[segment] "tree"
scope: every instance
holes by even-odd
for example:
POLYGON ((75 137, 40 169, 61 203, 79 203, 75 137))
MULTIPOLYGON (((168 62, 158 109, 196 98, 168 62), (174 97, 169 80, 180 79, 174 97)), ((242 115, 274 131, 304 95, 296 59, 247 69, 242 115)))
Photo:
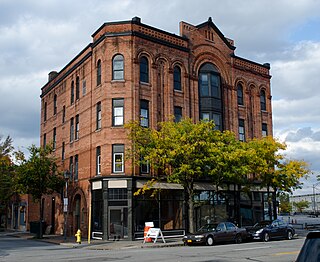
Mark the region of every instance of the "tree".
POLYGON ((0 136, 0 218, 2 222, 2 216, 4 216, 4 220, 5 222, 4 226, 6 229, 7 217, 7 213, 9 202, 15 191, 14 188, 13 178, 14 176, 14 165, 11 159, 11 154, 13 150, 12 141, 9 135, 2 142, 2 136, 0 136))
POLYGON ((48 145, 44 147, 39 147, 39 148, 34 145, 28 148, 30 155, 29 159, 26 160, 23 153, 19 152, 18 157, 20 161, 20 165, 18 167, 18 171, 17 182, 20 192, 24 194, 30 194, 35 202, 39 202, 40 232, 40 238, 42 238, 42 229, 41 222, 43 221, 42 212, 43 208, 41 199, 43 195, 50 194, 61 189, 64 183, 64 180, 62 174, 58 172, 56 164, 55 159, 52 155, 53 149, 51 145, 48 145))
POLYGON ((283 213, 291 213, 292 211, 292 206, 289 199, 289 194, 287 193, 280 193, 279 196, 279 208, 282 214, 283 213))
POLYGON ((214 130, 214 122, 201 122, 194 124, 191 119, 185 119, 177 123, 172 121, 159 123, 159 130, 148 129, 140 126, 138 123, 132 123, 127 126, 129 130, 129 137, 132 142, 132 148, 128 154, 135 159, 136 163, 140 164, 144 161, 148 161, 155 170, 160 169, 167 181, 171 183, 177 183, 182 185, 187 196, 188 208, 189 231, 194 233, 194 186, 195 180, 202 178, 208 173, 208 169, 213 166, 211 161, 213 152, 218 149, 214 147, 219 138, 218 134, 220 131, 214 130))
POLYGON ((299 213, 302 213, 305 208, 309 207, 309 202, 305 200, 302 200, 298 202, 293 202, 294 207, 298 210, 299 213))

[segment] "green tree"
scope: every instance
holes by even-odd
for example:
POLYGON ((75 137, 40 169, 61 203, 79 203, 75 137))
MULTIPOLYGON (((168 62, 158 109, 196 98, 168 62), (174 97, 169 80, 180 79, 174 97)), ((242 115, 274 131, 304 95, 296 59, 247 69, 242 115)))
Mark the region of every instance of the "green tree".
POLYGON ((287 193, 280 193, 279 196, 279 208, 282 214, 283 213, 291 213, 292 211, 292 206, 289 199, 289 194, 287 193))
POLYGON ((6 222, 7 224, 7 212, 9 203, 15 191, 14 186, 14 165, 11 159, 11 155, 14 149, 12 145, 12 140, 9 135, 3 140, 3 136, 0 136, 0 215, 1 221, 4 216, 5 225, 4 223, 5 228, 7 227, 6 222))
MULTIPOLYGON (((41 199, 43 195, 50 194, 61 189, 64 183, 63 175, 57 171, 56 160, 52 155, 53 149, 51 145, 48 145, 44 147, 39 147, 39 148, 34 145, 28 148, 30 155, 29 160, 25 159, 24 154, 19 151, 18 158, 20 160, 20 164, 18 167, 18 171, 17 182, 20 192, 24 194, 30 194, 35 202, 39 202, 39 213, 40 221, 43 221, 42 212, 43 208, 41 199)), ((40 238, 42 238, 42 227, 40 222, 40 238)))
POLYGON ((194 124, 191 119, 185 119, 177 123, 172 121, 159 123, 159 130, 154 130, 140 127, 138 123, 132 123, 128 125, 129 131, 129 137, 132 142, 132 148, 128 155, 133 156, 137 164, 147 160, 155 170, 160 169, 166 180, 171 183, 177 183, 182 185, 188 198, 188 209, 189 231, 194 233, 194 186, 195 180, 199 179, 208 174, 210 167, 213 167, 212 160, 212 153, 217 150, 214 146, 219 138, 219 131, 214 130, 214 122, 201 122, 194 124))
POLYGON ((298 202, 293 202, 294 207, 298 210, 299 213, 303 212, 304 209, 310 206, 308 205, 310 204, 309 202, 305 200, 302 200, 298 202))

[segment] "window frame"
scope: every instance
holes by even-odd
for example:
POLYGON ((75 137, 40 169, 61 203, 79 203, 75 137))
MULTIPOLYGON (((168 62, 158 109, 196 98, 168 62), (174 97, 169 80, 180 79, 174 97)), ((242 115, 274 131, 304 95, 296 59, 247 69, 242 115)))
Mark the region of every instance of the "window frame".
POLYGON ((147 100, 141 99, 140 102, 140 126, 148 128, 149 126, 149 101, 147 100), (146 115, 143 115, 144 112, 146 112, 146 115))
POLYGON ((101 68, 102 69, 101 65, 101 61, 100 58, 97 62, 96 75, 97 73, 96 78, 97 76, 96 80, 97 86, 101 85, 102 81, 101 82, 102 78, 102 72, 101 68))
POLYGON ((43 119, 45 123, 47 120, 47 102, 44 102, 44 112, 43 119))
POLYGON ((75 95, 75 99, 76 101, 80 99, 80 80, 78 75, 76 78, 76 86, 75 95))
POLYGON ((174 121, 177 123, 181 121, 183 116, 182 114, 184 113, 182 112, 183 110, 181 106, 174 106, 174 121), (178 114, 179 113, 181 114, 178 114))
POLYGON ((73 116, 70 120, 70 142, 73 142, 74 140, 74 120, 73 116))
POLYGON ((101 146, 97 146, 99 147, 96 147, 96 176, 100 176, 101 174, 101 146))
POLYGON ((260 93, 260 109, 261 111, 265 111, 267 110, 266 99, 266 94, 265 90, 261 90, 260 93))
POLYGON ((245 136, 245 120, 243 119, 238 119, 238 131, 239 141, 245 142, 246 141, 245 136))
POLYGON ((123 126, 124 124, 124 99, 122 98, 114 98, 116 99, 112 99, 112 126, 116 127, 119 126, 123 126), (117 114, 121 111, 117 111, 120 109, 122 109, 122 110, 121 114, 117 114), (120 124, 116 123, 120 120, 120 124))
POLYGON ((72 81, 71 84, 71 92, 70 101, 71 105, 74 104, 74 81, 72 81))
POLYGON ((53 150, 57 149, 56 148, 56 139, 57 135, 56 128, 55 126, 53 129, 53 143, 52 147, 53 145, 53 150))
POLYGON ((74 135, 75 140, 78 140, 79 138, 79 131, 80 127, 79 120, 79 114, 77 114, 75 118, 75 137, 74 135))
POLYGON ((66 114, 66 108, 64 104, 62 112, 62 124, 66 123, 65 122, 66 114))
POLYGON ((101 102, 99 101, 96 105, 96 130, 100 130, 102 127, 102 117, 101 102))
POLYGON ((240 83, 238 83, 237 88, 237 101, 238 105, 239 105, 243 106, 244 104, 243 88, 243 85, 240 83))
POLYGON ((125 168, 124 163, 124 144, 113 144, 112 147, 112 173, 124 173, 125 168), (121 161, 116 161, 118 156, 122 157, 121 158, 121 161), (121 168, 121 170, 118 170, 119 164, 121 168))
POLYGON ((112 79, 116 81, 119 80, 124 80, 124 56, 121 54, 117 54, 113 57, 112 62, 112 79), (117 72, 118 74, 119 72, 123 73, 121 75, 123 76, 119 77, 117 76, 117 72), (120 63, 121 63, 119 68, 116 68, 117 62, 120 63))
POLYGON ((262 123, 262 137, 267 137, 268 135, 268 124, 266 123, 262 123))
POLYGON ((79 158, 78 154, 74 156, 74 180, 77 181, 78 181, 78 177, 79 165, 79 158))
POLYGON ((61 158, 63 162, 65 159, 65 142, 62 142, 62 147, 61 158))
POLYGON ((57 113, 57 94, 54 94, 53 109, 53 115, 56 115, 57 113))

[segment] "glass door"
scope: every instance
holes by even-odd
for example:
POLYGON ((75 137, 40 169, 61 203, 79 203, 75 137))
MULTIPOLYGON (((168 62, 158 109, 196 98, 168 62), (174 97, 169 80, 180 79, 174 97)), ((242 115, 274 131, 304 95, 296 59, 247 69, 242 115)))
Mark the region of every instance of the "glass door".
POLYGON ((127 210, 129 209, 122 207, 113 207, 109 209, 109 239, 118 239, 123 238, 128 236, 127 223, 127 210))

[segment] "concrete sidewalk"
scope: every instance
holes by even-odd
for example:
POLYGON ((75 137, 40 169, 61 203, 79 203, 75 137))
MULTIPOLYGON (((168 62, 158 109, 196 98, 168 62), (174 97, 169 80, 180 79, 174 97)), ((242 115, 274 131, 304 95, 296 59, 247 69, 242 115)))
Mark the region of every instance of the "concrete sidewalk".
POLYGON ((92 240, 88 243, 87 239, 81 239, 83 240, 81 244, 75 243, 75 237, 69 237, 64 240, 64 236, 58 235, 43 235, 43 239, 37 239, 35 234, 27 232, 23 232, 15 231, 10 232, 0 232, 0 236, 3 235, 22 238, 27 240, 30 239, 54 244, 61 245, 72 248, 83 248, 95 250, 113 250, 120 249, 143 248, 156 248, 178 246, 183 246, 182 238, 173 238, 165 239, 166 243, 162 243, 162 239, 158 239, 156 243, 151 242, 143 244, 143 240, 130 241, 121 239, 116 241, 106 240, 92 240))

